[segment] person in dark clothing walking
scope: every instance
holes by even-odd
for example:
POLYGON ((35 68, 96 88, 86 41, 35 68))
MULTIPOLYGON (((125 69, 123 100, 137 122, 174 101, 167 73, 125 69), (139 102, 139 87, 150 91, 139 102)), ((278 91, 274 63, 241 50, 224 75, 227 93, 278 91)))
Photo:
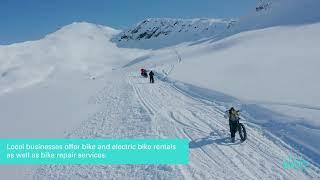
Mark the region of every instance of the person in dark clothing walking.
POLYGON ((154 75, 153 71, 150 71, 149 75, 150 79, 150 83, 154 83, 154 75))
POLYGON ((239 116, 239 110, 235 110, 232 106, 227 112, 226 110, 226 115, 229 119, 229 125, 231 136, 231 140, 234 144, 235 140, 235 134, 237 130, 237 128, 239 121, 240 117, 239 116))

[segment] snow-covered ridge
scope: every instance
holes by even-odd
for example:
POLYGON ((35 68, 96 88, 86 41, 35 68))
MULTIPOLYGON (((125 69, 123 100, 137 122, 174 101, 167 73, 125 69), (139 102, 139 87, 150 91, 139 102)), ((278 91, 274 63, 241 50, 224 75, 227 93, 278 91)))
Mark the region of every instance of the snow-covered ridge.
POLYGON ((222 39, 231 35, 246 31, 266 28, 275 26, 292 25, 315 23, 320 21, 320 14, 317 8, 320 6, 320 1, 316 0, 257 0, 257 5, 252 7, 252 11, 247 16, 240 17, 236 20, 232 19, 228 20, 199 18, 197 19, 182 19, 160 18, 153 18, 147 19, 121 32, 112 39, 119 47, 139 48, 148 49, 156 49, 176 45, 182 43, 201 40, 210 38, 214 41, 222 39))
POLYGON ((76 22, 69 25, 65 26, 37 41, 30 41, 4 46, 0 46, 0 95, 4 93, 29 86, 44 81, 58 71, 80 71, 90 77, 96 77, 113 68, 125 64, 124 60, 134 58, 130 55, 136 54, 137 50, 121 49, 117 48, 115 44, 109 41, 112 37, 120 32, 109 27, 83 22, 76 22))
POLYGON ((198 34, 203 33, 208 34, 217 32, 222 31, 228 29, 232 26, 232 21, 226 21, 215 19, 185 19, 155 18, 153 19, 147 19, 139 23, 135 26, 121 33, 118 40, 119 41, 139 40, 146 39, 156 38, 160 37, 167 36, 174 33, 191 33, 198 34))
POLYGON ((231 28, 236 22, 235 20, 208 19, 182 19, 160 18, 151 18, 143 21, 125 30, 113 38, 113 41, 117 43, 120 46, 138 47, 153 48, 163 47, 173 45, 184 42, 198 40, 202 38, 214 36, 225 32, 231 28))
POLYGON ((119 33, 121 31, 110 27, 97 24, 95 24, 87 22, 74 22, 72 23, 64 26, 60 28, 56 31, 52 33, 45 36, 45 39, 50 38, 54 36, 58 36, 65 35, 64 38, 66 38, 72 35, 80 35, 89 37, 90 35, 92 36, 95 34, 102 34, 106 36, 106 37, 110 37, 114 35, 119 33))

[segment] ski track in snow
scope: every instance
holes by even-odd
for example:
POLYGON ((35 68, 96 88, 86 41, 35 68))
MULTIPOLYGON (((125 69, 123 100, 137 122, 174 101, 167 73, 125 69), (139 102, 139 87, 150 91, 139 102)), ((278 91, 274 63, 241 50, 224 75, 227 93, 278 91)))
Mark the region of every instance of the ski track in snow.
POLYGON ((99 92, 97 96, 89 100, 90 103, 96 103, 101 105, 101 110, 88 119, 78 128, 67 135, 71 138, 190 138, 189 165, 45 165, 34 171, 33 179, 320 179, 320 172, 318 167, 311 165, 303 170, 282 170, 282 161, 293 151, 289 146, 285 146, 265 136, 259 128, 247 126, 248 139, 244 143, 240 143, 238 134, 236 143, 229 143, 229 128, 227 119, 223 117, 224 113, 216 106, 207 104, 196 98, 182 93, 169 83, 156 80, 156 84, 149 84, 147 79, 139 77, 134 73, 126 73, 122 70, 113 72, 114 80, 106 82, 106 87, 99 92))

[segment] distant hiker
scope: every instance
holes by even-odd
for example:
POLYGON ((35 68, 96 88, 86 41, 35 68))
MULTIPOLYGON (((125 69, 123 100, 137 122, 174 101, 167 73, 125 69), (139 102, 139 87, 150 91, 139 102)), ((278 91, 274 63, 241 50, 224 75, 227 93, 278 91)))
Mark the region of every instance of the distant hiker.
POLYGON ((141 76, 145 77, 146 79, 148 77, 147 70, 145 69, 141 69, 141 76))
POLYGON ((154 75, 153 71, 150 71, 149 75, 150 79, 150 83, 154 83, 154 75))
POLYGON ((237 127, 239 122, 240 116, 239 118, 240 114, 239 116, 239 110, 235 110, 234 106, 233 108, 232 106, 227 112, 226 110, 226 115, 229 119, 229 124, 231 136, 231 140, 234 144, 235 140, 235 134, 237 130, 237 127))

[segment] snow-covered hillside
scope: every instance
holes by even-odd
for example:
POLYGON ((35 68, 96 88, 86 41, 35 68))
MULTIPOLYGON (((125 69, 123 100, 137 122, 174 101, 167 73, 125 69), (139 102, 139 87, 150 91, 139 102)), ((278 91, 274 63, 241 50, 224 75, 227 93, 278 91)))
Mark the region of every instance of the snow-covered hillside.
MULTIPOLYGON (((91 118, 91 115, 99 111, 101 107, 95 103, 95 94, 105 87, 107 83, 111 86, 113 75, 111 72, 115 69, 119 68, 129 61, 146 53, 146 51, 130 49, 121 49, 116 47, 110 40, 118 31, 108 27, 83 22, 68 25, 40 40, 14 44, 7 46, 0 46, 0 112, 1 116, 0 121, 0 138, 66 138, 70 132, 84 121, 91 118)), ((27 173, 26 170, 37 168, 34 166, 15 166, 0 166, 0 179, 23 179, 27 173)))
MULTIPOLYGON (((194 48, 184 48, 179 52, 182 58, 182 63, 176 67, 171 76, 176 79, 210 89, 238 98, 239 101, 229 102, 248 112, 256 122, 262 124, 294 142, 300 145, 304 151, 308 151, 315 157, 320 157, 320 147, 316 140, 320 138, 320 112, 320 88, 319 84, 315 83, 316 77, 320 76, 318 68, 320 64, 319 60, 320 54, 318 49, 320 40, 317 35, 320 31, 320 23, 312 25, 308 25, 299 27, 281 27, 243 33, 212 44, 204 44, 195 51, 194 48), (275 111, 270 113, 267 109, 275 111)), ((319 163, 320 159, 316 158, 319 163)))
POLYGON ((0 166, 0 179, 320 179, 320 95, 320 87, 316 80, 320 75, 319 71, 320 21, 317 0, 261 0, 248 16, 241 17, 236 21, 208 19, 148 19, 124 31, 115 30, 108 27, 87 23, 74 23, 66 26, 40 40, 14 44, 7 46, 0 46, 0 137, 6 138, 189 138, 190 163, 186 165, 96 165, 6 166, 0 166), (248 139, 242 144, 238 138, 236 143, 231 143, 228 122, 223 113, 232 106, 241 109, 241 118, 247 129, 248 139), (289 170, 283 169, 282 162, 292 155, 309 161, 309 166, 302 170, 293 169, 289 170), (156 77, 156 84, 149 84, 148 79, 140 77, 139 72, 140 67, 155 71, 156 77))
POLYGON ((120 49, 114 44, 109 41, 115 34, 119 33, 119 31, 103 26, 86 23, 74 23, 60 29, 56 32, 51 34, 40 40, 14 44, 7 46, 0 46, 0 95, 4 93, 35 84, 43 81, 58 71, 62 70, 71 71, 80 71, 90 77, 96 77, 106 72, 118 67, 123 64, 126 59, 130 59, 144 52, 130 49, 120 49))
POLYGON ((223 20, 221 19, 208 19, 204 18, 200 19, 185 19, 163 18, 149 18, 123 31, 114 37, 112 40, 117 46, 122 47, 148 49, 157 49, 176 45, 180 43, 195 41, 199 41, 201 42, 207 40, 216 41, 235 34, 246 31, 282 25, 295 25, 312 23, 320 21, 320 13, 318 13, 318 7, 320 7, 320 2, 317 0, 307 0, 303 1, 299 0, 258 0, 256 7, 252 7, 252 10, 247 14, 236 19, 223 20))
POLYGON ((228 31, 233 27, 236 22, 235 20, 204 19, 181 19, 159 18, 150 18, 152 19, 147 19, 128 29, 123 31, 112 40, 121 47, 135 47, 147 49, 155 49, 174 45, 185 42, 199 40, 199 39, 217 36, 228 31))
POLYGON ((244 32, 219 41, 209 41, 172 47, 155 53, 146 60, 135 66, 146 66, 159 72, 159 77, 167 79, 183 90, 205 99, 216 102, 225 107, 235 106, 243 111, 249 121, 261 125, 312 158, 315 162, 320 163, 320 147, 318 141, 320 137, 320 85, 316 83, 319 71, 320 64, 319 60, 320 54, 318 49, 320 40, 317 35, 320 31, 320 23, 307 25, 287 27, 276 27, 252 31, 244 32))
POLYGON ((313 41, 315 34, 320 31, 320 23, 297 27, 278 27, 241 33, 217 42, 205 42, 186 45, 184 44, 154 51, 134 59, 123 65, 123 68, 111 73, 114 74, 112 86, 107 85, 95 98, 97 104, 101 104, 104 110, 98 112, 81 126, 70 133, 67 137, 82 137, 86 138, 99 137, 107 138, 114 137, 122 138, 127 137, 187 137, 190 141, 190 163, 186 166, 162 165, 149 165, 67 166, 42 166, 36 170, 33 177, 40 179, 47 178, 84 178, 95 179, 101 177, 105 179, 133 178, 138 179, 142 177, 150 179, 268 179, 315 179, 320 178, 319 164, 319 146, 317 142, 319 135, 318 121, 314 118, 302 120, 292 114, 287 109, 284 114, 280 108, 289 109, 296 109, 300 116, 306 115, 306 111, 316 114, 318 110, 311 97, 316 101, 318 86, 313 83, 312 75, 318 74, 315 67, 319 65, 316 59, 320 56, 316 48, 318 41, 313 41), (243 144, 238 141, 234 144, 229 141, 228 122, 223 116, 226 109, 232 106, 242 109, 242 120, 246 125, 249 137, 243 144), (282 169, 282 162, 291 154, 307 159, 310 164, 305 170, 286 170, 282 169), (156 84, 149 84, 147 79, 139 76, 139 69, 142 67, 153 70, 157 73, 156 84), (303 71, 308 68, 308 72, 303 71))

